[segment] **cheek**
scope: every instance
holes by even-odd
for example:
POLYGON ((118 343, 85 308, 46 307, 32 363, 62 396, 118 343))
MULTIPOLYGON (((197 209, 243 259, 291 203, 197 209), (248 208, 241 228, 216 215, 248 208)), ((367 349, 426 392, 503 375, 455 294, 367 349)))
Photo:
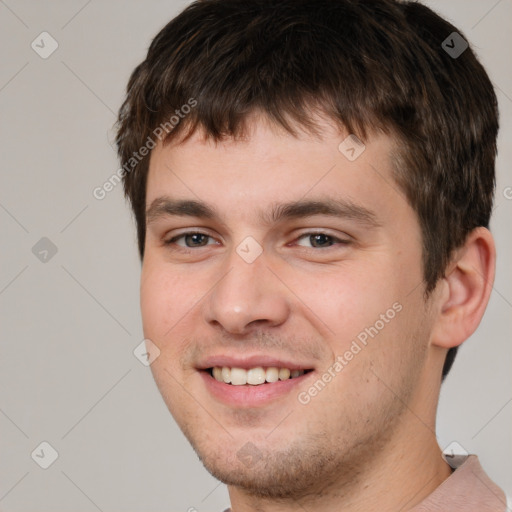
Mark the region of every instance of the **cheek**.
POLYGON ((144 263, 141 275, 140 292, 140 305, 142 317, 143 328, 145 337, 152 339, 161 331, 161 323, 165 320, 164 310, 167 299, 159 274, 144 263))
POLYGON ((180 359, 185 349, 190 319, 187 315, 197 300, 190 286, 184 286, 184 278, 172 272, 164 265, 152 265, 149 259, 143 263, 140 287, 140 302, 144 337, 156 344, 160 351, 160 355, 150 366, 154 379, 168 406, 172 409, 184 399, 181 388, 176 379, 181 380, 180 365, 180 359))
POLYGON ((179 322, 194 305, 194 287, 184 282, 185 277, 178 276, 176 272, 172 272, 163 265, 154 265, 149 261, 144 263, 141 275, 140 292, 140 303, 144 333, 147 338, 154 339, 160 345, 171 336, 174 331, 179 328, 179 322))
POLYGON ((385 272, 383 266, 374 264, 361 269, 351 268, 337 268, 332 272, 323 276, 312 276, 306 279, 301 278, 299 297, 303 298, 304 305, 316 314, 326 326, 327 330, 326 337, 331 339, 341 348, 366 329, 381 321, 381 315, 385 315, 385 319, 394 318, 396 312, 393 308, 393 304, 400 301, 401 292, 399 287, 389 272, 385 272))
POLYGON ((399 265, 383 257, 357 269, 339 268, 329 276, 304 279, 299 296, 306 298, 305 303, 321 320, 328 328, 324 337, 334 356, 343 358, 343 377, 335 386, 345 386, 347 380, 360 383, 360 388, 371 394, 365 382, 373 382, 374 392, 380 393, 382 385, 371 371, 373 369, 387 381, 392 382, 398 386, 401 379, 406 379, 407 367, 422 360, 426 332, 421 313, 423 306, 420 287, 411 294, 416 282, 416 276, 406 276, 399 265))

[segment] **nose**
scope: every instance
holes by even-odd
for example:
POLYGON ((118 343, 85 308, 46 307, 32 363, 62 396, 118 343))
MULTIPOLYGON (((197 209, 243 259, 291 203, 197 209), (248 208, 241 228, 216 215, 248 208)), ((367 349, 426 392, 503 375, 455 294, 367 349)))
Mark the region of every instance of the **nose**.
POLYGON ((219 327, 231 334, 246 334, 255 329, 261 329, 279 326, 285 322, 290 312, 290 306, 286 288, 273 272, 268 267, 268 260, 263 252, 253 263, 248 263, 234 251, 228 263, 226 272, 216 285, 208 296, 205 311, 206 319, 209 324, 219 327))

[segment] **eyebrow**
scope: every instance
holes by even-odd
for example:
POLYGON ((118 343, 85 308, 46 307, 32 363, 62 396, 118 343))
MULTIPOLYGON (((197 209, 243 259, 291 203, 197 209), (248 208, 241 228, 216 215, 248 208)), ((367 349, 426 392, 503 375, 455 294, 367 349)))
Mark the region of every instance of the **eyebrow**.
MULTIPOLYGON (((381 227, 374 212, 349 200, 341 199, 322 198, 315 200, 301 200, 284 203, 274 203, 268 212, 259 211, 259 217, 262 222, 268 225, 274 224, 287 219, 296 219, 319 215, 323 215, 354 220, 371 228, 381 227)), ((214 207, 202 201, 172 199, 166 195, 155 199, 146 211, 146 226, 162 218, 172 216, 194 217, 203 219, 220 220, 220 216, 214 207)))

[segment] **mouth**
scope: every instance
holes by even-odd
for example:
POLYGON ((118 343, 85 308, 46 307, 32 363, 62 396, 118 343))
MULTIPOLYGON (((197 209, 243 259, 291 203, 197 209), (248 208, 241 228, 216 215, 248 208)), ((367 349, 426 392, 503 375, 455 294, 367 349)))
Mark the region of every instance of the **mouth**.
POLYGON ((268 366, 261 363, 259 367, 248 363, 237 366, 222 366, 218 365, 205 367, 198 369, 206 390, 211 397, 230 408, 243 409, 261 408, 274 403, 283 403, 282 400, 295 401, 299 389, 306 385, 316 375, 313 368, 288 367, 284 365, 268 366))
POLYGON ((246 369, 237 367, 219 366, 215 366, 203 370, 206 372, 218 382, 234 386, 262 386, 276 383, 282 381, 286 381, 298 378, 312 371, 312 369, 291 369, 284 367, 279 367, 273 366, 265 367, 259 366, 246 369))
POLYGON ((204 355, 202 359, 197 362, 196 369, 208 394, 215 400, 231 408, 260 408, 276 404, 283 404, 283 400, 294 402, 299 389, 308 385, 315 377, 317 373, 311 362, 293 360, 282 356, 270 354, 231 354, 204 355))

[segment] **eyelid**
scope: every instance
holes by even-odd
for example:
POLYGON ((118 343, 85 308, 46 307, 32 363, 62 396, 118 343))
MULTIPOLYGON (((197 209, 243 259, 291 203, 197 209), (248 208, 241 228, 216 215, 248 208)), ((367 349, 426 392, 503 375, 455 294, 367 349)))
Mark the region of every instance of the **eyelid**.
POLYGON ((327 230, 318 229, 320 230, 310 230, 302 233, 297 236, 294 241, 295 242, 304 238, 310 237, 316 235, 324 235, 328 237, 333 240, 333 245, 327 247, 321 248, 325 251, 338 245, 346 245, 352 242, 351 236, 345 235, 342 237, 334 235, 327 230))
MULTIPOLYGON (((177 240, 185 237, 189 235, 202 235, 214 240, 214 236, 209 233, 198 230, 191 230, 173 235, 170 239, 164 239, 164 244, 169 245, 174 244, 177 240)), ((192 247, 178 246, 189 250, 194 248, 192 247)), ((210 243, 206 245, 211 245, 210 243)), ((197 246, 200 248, 201 246, 197 246)))

